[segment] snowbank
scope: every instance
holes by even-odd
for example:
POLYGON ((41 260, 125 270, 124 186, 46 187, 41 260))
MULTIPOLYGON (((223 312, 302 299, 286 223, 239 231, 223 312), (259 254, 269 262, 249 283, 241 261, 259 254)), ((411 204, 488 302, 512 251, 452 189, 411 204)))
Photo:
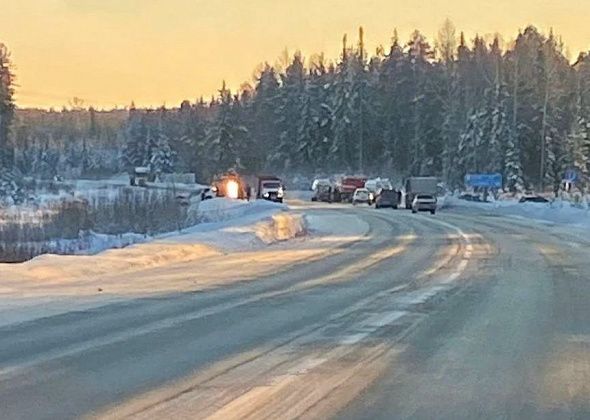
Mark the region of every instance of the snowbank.
POLYGON ((487 211, 496 214, 529 219, 547 223, 576 225, 590 228, 590 210, 581 207, 567 201, 557 200, 550 203, 532 203, 534 202, 520 203, 515 200, 501 200, 489 202, 472 202, 458 199, 457 197, 448 197, 446 203, 448 207, 477 209, 487 211))
POLYGON ((205 223, 220 222, 235 218, 267 211, 285 210, 287 208, 285 205, 264 200, 257 200, 249 201, 224 198, 216 198, 203 201, 198 200, 198 206, 193 206, 194 200, 191 204, 191 209, 188 211, 192 213, 196 212, 196 217, 200 223, 205 223))
MULTIPOLYGON (((42 255, 22 264, 0 264, 0 278, 15 281, 19 279, 32 279, 40 281, 55 281, 85 277, 94 277, 112 273, 123 273, 137 270, 193 261, 230 251, 253 250, 276 242, 288 240, 306 234, 304 216, 287 212, 284 206, 262 201, 247 202, 227 199, 214 199, 202 203, 200 211, 215 222, 204 223, 188 229, 181 233, 171 233, 152 238, 141 237, 141 241, 152 241, 134 245, 121 249, 113 249, 93 255, 42 255)), ((108 240, 104 243, 97 241, 94 247, 112 245, 108 240)))

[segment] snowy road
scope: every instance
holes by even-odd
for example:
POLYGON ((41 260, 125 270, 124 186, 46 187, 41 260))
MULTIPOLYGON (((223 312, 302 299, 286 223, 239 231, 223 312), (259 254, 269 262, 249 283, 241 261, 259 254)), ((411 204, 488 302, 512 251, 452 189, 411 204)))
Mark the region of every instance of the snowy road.
MULTIPOLYGON (((0 419, 60 419, 82 417, 119 418, 279 418, 336 416, 346 418, 588 418, 590 414, 590 242, 555 227, 480 214, 476 211, 442 211, 434 217, 399 211, 317 205, 305 210, 317 221, 342 216, 347 224, 354 219, 370 228, 363 236, 339 246, 339 252, 322 254, 311 261, 298 260, 292 269, 211 290, 163 294, 27 322, 0 327, 0 419)), ((251 264, 265 264, 264 258, 251 264)))

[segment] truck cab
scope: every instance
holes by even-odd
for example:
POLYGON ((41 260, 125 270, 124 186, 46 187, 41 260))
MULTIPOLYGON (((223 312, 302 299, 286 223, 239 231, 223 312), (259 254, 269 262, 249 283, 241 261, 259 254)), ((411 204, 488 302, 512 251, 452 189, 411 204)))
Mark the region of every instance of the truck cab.
POLYGON ((282 203, 284 196, 284 187, 282 182, 280 178, 273 176, 259 176, 258 181, 257 198, 266 200, 276 202, 282 203))

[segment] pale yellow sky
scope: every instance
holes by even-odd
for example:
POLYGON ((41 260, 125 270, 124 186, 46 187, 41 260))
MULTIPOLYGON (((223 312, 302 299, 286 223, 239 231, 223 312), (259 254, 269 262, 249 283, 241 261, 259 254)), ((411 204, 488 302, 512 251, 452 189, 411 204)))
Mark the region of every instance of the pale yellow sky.
POLYGON ((551 26, 562 36, 573 56, 582 50, 590 50, 589 0, 0 0, 0 41, 6 43, 11 51, 18 79, 17 102, 19 106, 61 106, 74 96, 83 98, 86 104, 100 107, 125 106, 133 100, 140 106, 177 105, 185 98, 193 100, 201 95, 209 96, 218 89, 223 79, 235 90, 243 81, 250 81, 255 67, 264 60, 273 63, 286 47, 290 52, 300 49, 306 55, 324 51, 329 59, 337 57, 343 32, 355 41, 358 25, 364 25, 368 47, 372 49, 379 44, 388 45, 395 27, 404 41, 415 27, 424 32, 431 41, 444 19, 448 17, 469 36, 499 32, 507 39, 514 38, 518 30, 531 22, 546 32, 551 26))

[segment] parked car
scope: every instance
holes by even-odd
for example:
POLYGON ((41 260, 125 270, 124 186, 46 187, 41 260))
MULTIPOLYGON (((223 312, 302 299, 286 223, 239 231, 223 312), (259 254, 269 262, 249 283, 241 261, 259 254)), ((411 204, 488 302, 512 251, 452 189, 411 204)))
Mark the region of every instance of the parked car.
POLYGON ((550 201, 544 197, 536 195, 532 195, 534 196, 524 196, 520 198, 519 203, 525 203, 529 202, 538 203, 549 203, 550 201))
POLYGON ((375 199, 375 208, 379 209, 380 208, 389 207, 395 209, 397 209, 400 203, 401 199, 401 192, 391 189, 381 189, 378 193, 375 199))
POLYGON ((201 192, 201 201, 206 201, 204 200, 213 199, 215 196, 215 192, 214 194, 213 188, 209 187, 205 187, 201 192))
POLYGON ((482 202, 480 195, 479 194, 463 193, 465 194, 461 194, 458 198, 462 200, 480 202, 482 202))
POLYGON ((355 205, 361 203, 371 204, 372 200, 372 195, 367 188, 357 188, 354 192, 352 198, 352 204, 355 205))
POLYGON ((416 213, 420 211, 428 211, 432 214, 435 214, 437 205, 437 200, 436 196, 432 195, 424 194, 419 194, 414 197, 412 204, 412 213, 416 213))

